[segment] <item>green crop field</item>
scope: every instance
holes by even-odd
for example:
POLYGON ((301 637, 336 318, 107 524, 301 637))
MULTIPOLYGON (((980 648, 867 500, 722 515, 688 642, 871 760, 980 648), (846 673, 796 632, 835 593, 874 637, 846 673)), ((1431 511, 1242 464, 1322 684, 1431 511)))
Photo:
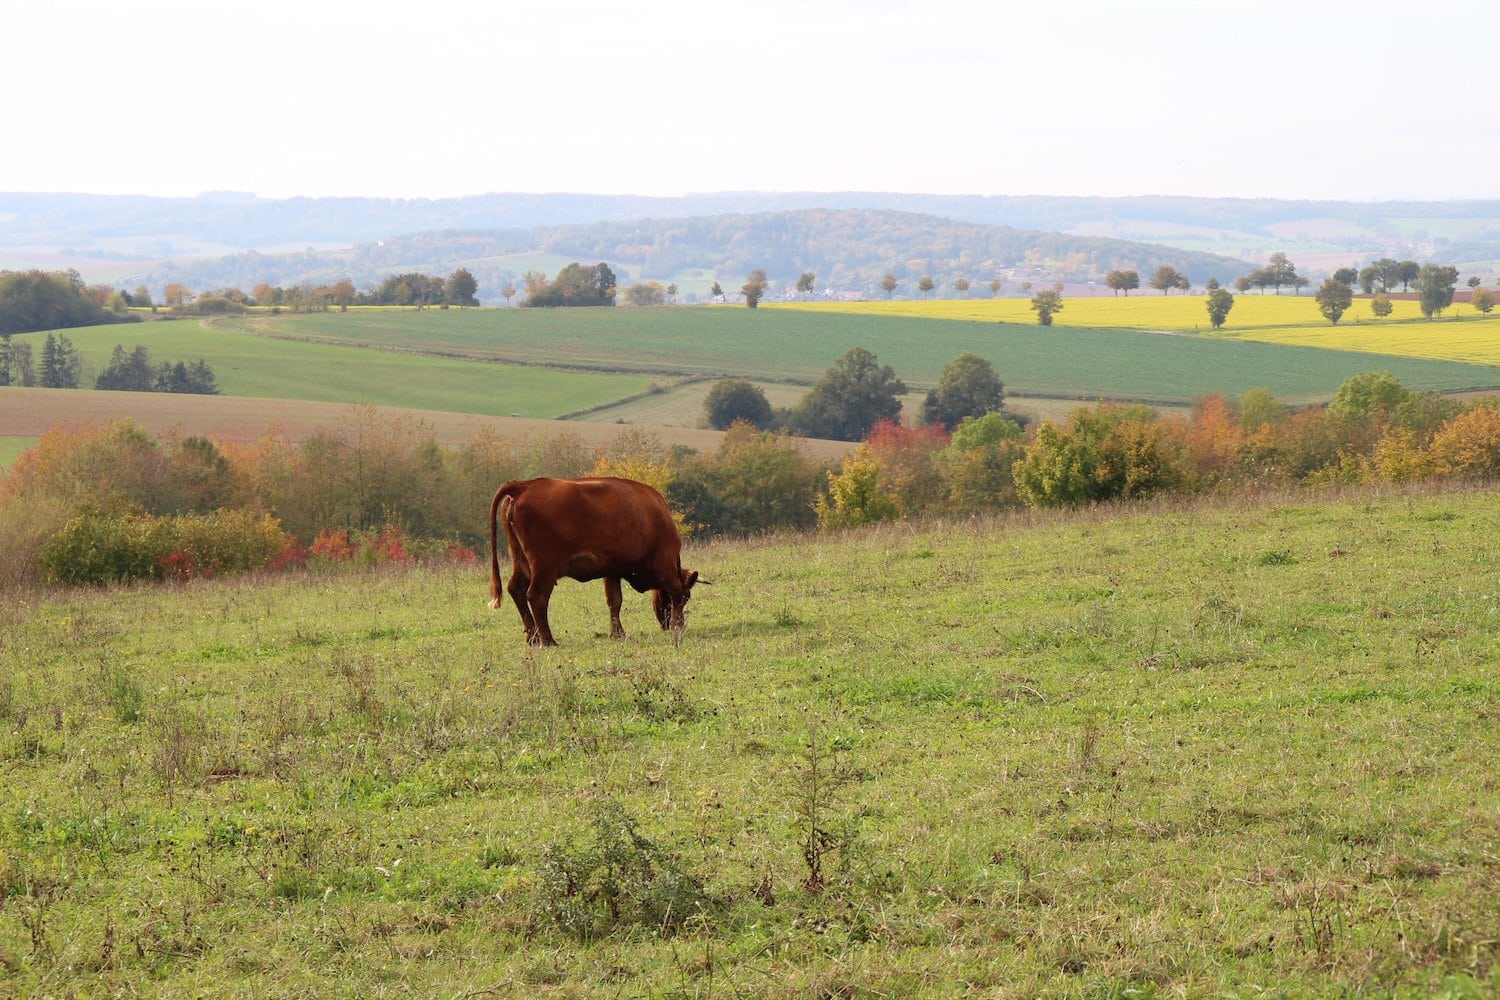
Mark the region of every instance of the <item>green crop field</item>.
POLYGON ((824 308, 667 307, 651 309, 505 309, 385 312, 239 318, 226 327, 274 337, 313 338, 329 344, 428 350, 451 356, 689 375, 732 374, 768 381, 812 383, 849 347, 865 346, 916 388, 935 384, 945 362, 968 350, 991 360, 1010 391, 1024 395, 1076 398, 1129 398, 1184 402, 1214 390, 1236 395, 1253 386, 1264 385, 1289 402, 1327 398, 1351 373, 1387 367, 1410 388, 1452 390, 1500 386, 1500 367, 1203 337, 1169 337, 1139 329, 1054 327, 865 313, 824 308))
POLYGON ((654 628, 645 599, 627 596, 624 643, 598 636, 607 618, 599 586, 563 583, 551 606, 560 649, 527 650, 514 609, 489 610, 483 572, 473 568, 197 581, 190 585, 13 594, 0 608, 0 992, 10 995, 307 996, 1493 996, 1500 987, 1500 609, 1500 495, 1478 491, 1100 511, 690 547, 684 560, 715 581, 697 592, 681 644, 654 628))
MULTIPOLYGON (((191 320, 91 327, 65 331, 78 349, 88 382, 105 366, 116 343, 129 351, 139 344, 147 347, 153 362, 204 359, 211 365, 224 395, 350 403, 363 402, 398 407, 503 416, 547 418, 643 392, 654 381, 646 375, 522 367, 413 353, 409 350, 355 350, 345 346, 248 336, 191 320)), ((34 357, 39 357, 43 333, 15 337, 16 342, 32 341, 34 357)))

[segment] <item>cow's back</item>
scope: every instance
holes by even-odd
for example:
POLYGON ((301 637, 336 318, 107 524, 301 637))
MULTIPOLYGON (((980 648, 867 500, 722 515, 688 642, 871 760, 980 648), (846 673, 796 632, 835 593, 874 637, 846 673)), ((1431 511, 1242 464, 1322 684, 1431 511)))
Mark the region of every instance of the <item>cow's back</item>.
POLYGON ((587 576, 614 572, 616 568, 658 563, 664 557, 675 565, 680 555, 680 538, 663 496, 649 485, 611 476, 565 480, 543 478, 512 484, 514 501, 510 516, 518 538, 531 560, 554 563, 563 575, 575 575, 581 558, 598 564, 587 576))

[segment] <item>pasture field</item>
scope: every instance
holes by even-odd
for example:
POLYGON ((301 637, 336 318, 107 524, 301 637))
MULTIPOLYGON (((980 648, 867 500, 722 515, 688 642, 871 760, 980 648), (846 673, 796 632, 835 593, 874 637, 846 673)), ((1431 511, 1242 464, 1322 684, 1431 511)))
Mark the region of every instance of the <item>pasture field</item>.
MULTIPOLYGON (((1192 334, 1208 337, 1395 356, 1453 361, 1492 366, 1500 365, 1500 313, 1484 317, 1466 303, 1456 303, 1434 321, 1425 320, 1415 300, 1394 300, 1391 317, 1375 319, 1368 299, 1357 298, 1336 326, 1322 317, 1312 295, 1237 295, 1226 325, 1217 332, 1209 325, 1204 296, 1137 293, 1127 297, 1114 297, 1106 293, 1092 296, 1065 296, 1063 310, 1054 316, 1054 327, 1120 329, 1192 334)), ((955 300, 912 300, 881 302, 782 304, 766 307, 993 323, 1027 323, 1036 320, 1026 298, 955 300)))
MULTIPOLYGON (((107 364, 115 344, 130 352, 138 343, 147 347, 153 362, 205 359, 213 369, 223 395, 346 403, 366 402, 383 406, 500 416, 548 418, 649 390, 653 380, 647 374, 576 371, 486 363, 394 350, 354 350, 347 346, 247 336, 192 319, 80 328, 65 331, 79 352, 87 386, 107 364)), ((16 335, 16 342, 29 341, 38 360, 45 334, 16 335)))
POLYGON ((1500 986, 1500 555, 1500 494, 1475 491, 1328 496, 1012 518, 692 546, 684 559, 716 584, 698 590, 681 643, 654 628, 645 599, 626 597, 627 642, 599 637, 606 615, 600 586, 563 583, 552 604, 559 649, 527 650, 514 609, 489 611, 483 571, 472 567, 199 581, 184 586, 22 593, 0 607, 0 991, 20 995, 363 996, 1492 996, 1500 986))
POLYGON ((1387 367, 1410 388, 1455 390, 1500 387, 1500 367, 1203 337, 1165 337, 1139 329, 1087 329, 926 318, 828 308, 719 307, 435 310, 243 317, 225 321, 227 329, 352 346, 432 351, 446 356, 644 372, 664 375, 736 375, 769 382, 812 384, 850 347, 865 346, 915 389, 935 385, 946 362, 968 350, 990 359, 1009 390, 1020 395, 1084 399, 1113 398, 1185 403, 1210 391, 1237 395, 1254 386, 1265 386, 1290 403, 1327 399, 1350 374, 1387 367))

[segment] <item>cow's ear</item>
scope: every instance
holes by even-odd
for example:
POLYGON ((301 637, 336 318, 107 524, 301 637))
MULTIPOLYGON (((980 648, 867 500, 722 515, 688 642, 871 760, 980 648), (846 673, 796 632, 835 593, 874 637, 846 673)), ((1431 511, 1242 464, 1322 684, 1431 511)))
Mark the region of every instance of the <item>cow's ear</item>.
POLYGON ((697 571, 685 572, 683 587, 686 590, 690 590, 699 579, 699 575, 697 571))

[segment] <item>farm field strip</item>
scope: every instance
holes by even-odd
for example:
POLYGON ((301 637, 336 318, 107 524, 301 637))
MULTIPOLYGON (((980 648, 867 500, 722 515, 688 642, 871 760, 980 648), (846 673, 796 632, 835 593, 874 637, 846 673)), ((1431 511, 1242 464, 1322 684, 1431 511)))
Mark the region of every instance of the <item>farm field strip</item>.
MULTIPOLYGON (((1192 334, 1203 337, 1500 366, 1500 313, 1484 316, 1465 303, 1455 303, 1435 321, 1425 320, 1414 300, 1394 299, 1391 317, 1374 318, 1368 299, 1358 298, 1335 326, 1320 314, 1312 295, 1238 295, 1225 327, 1215 332, 1209 323, 1203 296, 1139 294, 1129 296, 1065 296, 1063 310, 1055 315, 1053 328, 1116 329, 1192 334)), ((1027 298, 976 300, 914 300, 850 303, 777 303, 762 308, 782 310, 800 309, 845 314, 1023 324, 1036 322, 1027 298)))
POLYGON ((0 991, 17 995, 580 996, 1490 996, 1499 985, 1500 691, 1492 665, 1500 654, 1500 493, 1475 490, 1086 511, 688 546, 684 561, 712 577, 679 641, 654 628, 648 599, 626 592, 624 642, 597 635, 607 616, 598 586, 564 583, 550 607, 562 648, 526 649, 515 609, 488 610, 485 573, 472 567, 193 581, 190 585, 27 593, 0 608, 0 849, 7 896, 0 920, 0 991), (653 900, 686 901, 693 918, 674 926, 653 900), (585 891, 614 873, 617 895, 585 891))
MULTIPOLYGON (((300 443, 318 431, 337 428, 349 419, 351 404, 242 397, 43 389, 11 387, 0 393, 0 472, 51 427, 69 422, 131 420, 155 436, 198 434, 222 441, 245 442, 272 431, 300 443)), ((540 420, 388 407, 375 408, 386 418, 410 417, 429 428, 439 444, 456 448, 485 428, 513 438, 546 438, 564 434, 575 435, 587 444, 602 447, 626 429, 613 422, 540 420)), ((667 445, 683 445, 706 453, 716 449, 722 437, 721 431, 654 422, 644 419, 632 421, 631 428, 656 435, 667 445)), ((855 447, 845 442, 808 439, 801 444, 812 457, 834 460, 855 447)))
MULTIPOLYGON (((191 320, 88 327, 65 331, 79 352, 88 381, 107 364, 114 345, 121 344, 128 353, 138 344, 146 346, 153 362, 204 359, 212 366, 223 395, 346 403, 366 402, 386 406, 499 416, 550 417, 646 391, 653 380, 642 374, 577 371, 464 361, 401 350, 355 350, 352 346, 250 337, 191 320)), ((38 358, 43 334, 17 335, 16 341, 30 340, 38 358)))
POLYGON ((851 347, 869 348, 915 389, 935 385, 945 363, 968 350, 991 360, 1010 391, 1018 394, 1082 399, 1123 398, 1183 403, 1211 391, 1237 395, 1254 386, 1265 386, 1287 401, 1300 402, 1327 398, 1350 374, 1387 367, 1411 389, 1470 389, 1500 386, 1500 367, 1384 356, 1210 337, 1164 337, 1138 329, 1041 328, 1033 322, 1012 325, 838 311, 830 308, 667 307, 650 309, 493 309, 260 317, 232 320, 233 327, 276 337, 310 337, 334 343, 436 351, 457 356, 691 375, 736 375, 759 381, 811 384, 851 347))

